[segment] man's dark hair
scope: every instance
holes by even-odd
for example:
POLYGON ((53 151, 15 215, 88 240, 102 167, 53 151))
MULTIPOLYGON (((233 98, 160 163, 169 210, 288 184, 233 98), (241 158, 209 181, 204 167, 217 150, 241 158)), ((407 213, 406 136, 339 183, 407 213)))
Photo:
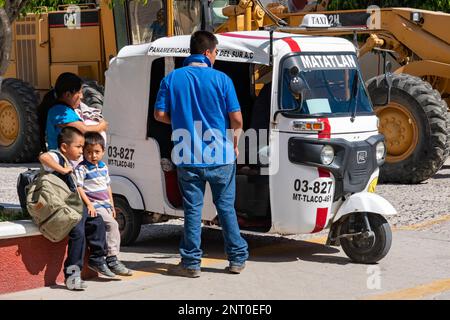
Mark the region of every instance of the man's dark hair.
POLYGON ((79 136, 83 137, 83 133, 81 131, 74 127, 69 126, 65 126, 58 135, 57 139, 58 147, 61 147, 62 143, 66 143, 67 145, 71 144, 74 140, 75 136, 79 136))
POLYGON ((105 141, 101 134, 97 132, 87 132, 85 135, 85 147, 98 144, 101 146, 103 151, 105 150, 105 141))
POLYGON ((217 38, 211 32, 202 30, 198 30, 200 31, 197 31, 191 35, 190 44, 190 53, 193 54, 202 54, 208 49, 212 51, 212 50, 217 46, 218 42, 217 38))

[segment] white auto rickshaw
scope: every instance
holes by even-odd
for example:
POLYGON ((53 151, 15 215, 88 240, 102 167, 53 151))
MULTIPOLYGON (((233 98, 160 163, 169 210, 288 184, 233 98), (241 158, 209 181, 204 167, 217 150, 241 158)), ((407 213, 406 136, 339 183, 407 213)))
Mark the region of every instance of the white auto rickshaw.
MULTIPOLYGON (((263 83, 271 82, 267 110, 268 147, 257 149, 261 160, 249 170, 245 164, 240 165, 238 158, 236 208, 241 231, 276 233, 283 235, 313 233, 329 228, 328 245, 342 245, 344 251, 354 262, 373 263, 383 258, 390 249, 392 236, 390 227, 384 216, 397 214, 389 202, 374 193, 380 166, 383 162, 386 154, 383 136, 377 131, 378 121, 361 77, 354 45, 347 40, 335 37, 314 37, 267 31, 217 33, 219 53, 214 67, 228 74, 234 82, 244 118, 244 129, 249 131, 255 101, 263 83)), ((173 69, 182 66, 183 59, 189 55, 189 36, 177 36, 157 39, 154 43, 124 47, 111 62, 107 72, 103 113, 109 124, 107 158, 123 244, 131 244, 138 236, 141 224, 166 221, 171 218, 183 217, 182 203, 176 180, 176 173, 169 159, 173 147, 170 126, 157 122, 153 116, 153 107, 161 79, 173 69)), ((207 187, 202 217, 205 226, 218 226, 218 219, 209 188, 207 187)))

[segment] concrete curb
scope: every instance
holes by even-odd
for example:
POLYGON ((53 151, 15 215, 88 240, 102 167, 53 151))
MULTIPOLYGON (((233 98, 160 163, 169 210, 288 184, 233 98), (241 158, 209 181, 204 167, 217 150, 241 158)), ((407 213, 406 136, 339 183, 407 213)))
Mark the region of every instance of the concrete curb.
POLYGON ((37 227, 32 220, 17 220, 15 221, 0 222, 0 239, 9 239, 13 238, 22 237, 36 236, 41 235, 37 227))
MULTIPOLYGON (((63 284, 64 280, 63 269, 63 264, 66 257, 67 243, 67 238, 60 242, 54 243, 46 239, 39 231, 36 225, 30 220, 19 220, 15 221, 0 222, 0 294, 31 289, 58 284, 63 284)), ((82 278, 91 278, 98 275, 86 267, 82 271, 82 278)), ((86 252, 84 265, 87 266, 87 262, 88 252, 86 252)))

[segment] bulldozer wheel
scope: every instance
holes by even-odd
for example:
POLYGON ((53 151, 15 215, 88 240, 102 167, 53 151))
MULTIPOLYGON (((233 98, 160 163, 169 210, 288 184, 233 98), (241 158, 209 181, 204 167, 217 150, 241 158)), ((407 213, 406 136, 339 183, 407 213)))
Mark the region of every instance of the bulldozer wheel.
POLYGON ((0 162, 28 162, 35 161, 40 150, 39 133, 39 129, 37 115, 37 106, 39 103, 38 97, 31 85, 18 79, 9 78, 3 80, 0 92, 0 162))
POLYGON ((96 81, 87 80, 83 83, 82 87, 83 97, 83 102, 89 106, 90 107, 102 110, 104 94, 104 88, 97 83, 96 81))
MULTIPOLYGON (((406 74, 395 74, 391 91, 391 101, 387 106, 375 107, 375 111, 380 120, 379 130, 385 137, 387 152, 386 161, 380 171, 380 182, 408 183, 418 183, 432 177, 444 163, 449 151, 449 132, 446 103, 441 98, 439 93, 433 89, 429 83, 419 78, 406 74)), ((382 104, 386 98, 386 89, 384 75, 367 80, 367 85, 369 93, 374 104, 382 104)))
MULTIPOLYGON (((444 163, 448 156, 450 156, 450 111, 448 111, 447 114, 447 134, 448 132, 446 147, 444 155, 444 158, 440 166, 440 169, 444 164, 444 163)), ((446 100, 443 100, 445 104, 446 105, 447 105, 445 101, 446 100)))

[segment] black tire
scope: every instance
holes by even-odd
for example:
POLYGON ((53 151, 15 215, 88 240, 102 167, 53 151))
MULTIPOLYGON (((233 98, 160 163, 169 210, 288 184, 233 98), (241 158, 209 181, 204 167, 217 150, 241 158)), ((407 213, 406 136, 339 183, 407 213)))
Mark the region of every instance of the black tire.
MULTIPOLYGON (((410 151, 398 160, 394 161, 389 158, 390 146, 387 142, 387 160, 380 170, 380 182, 409 183, 419 183, 431 177, 438 171, 445 161, 449 153, 449 138, 450 128, 447 123, 447 108, 439 93, 433 89, 429 83, 417 77, 406 74, 394 74, 391 95, 391 102, 401 105, 411 114, 417 130, 417 141, 410 151)), ((387 92, 383 75, 368 80, 366 84, 373 103, 378 104, 385 102, 387 92)), ((382 109, 384 107, 375 107, 376 112, 382 109)), ((383 133, 382 123, 379 130, 383 133)))
POLYGON ((446 101, 447 100, 442 99, 441 95, 437 90, 433 89, 430 83, 425 81, 425 85, 431 90, 433 90, 433 94, 438 101, 441 101, 443 112, 445 113, 446 117, 447 139, 443 157, 442 158, 441 164, 439 165, 439 169, 443 166, 446 160, 450 155, 450 110, 448 109, 448 105, 446 101))
MULTIPOLYGON (((374 239, 369 239, 363 240, 359 237, 354 237, 351 239, 345 238, 341 238, 340 241, 343 250, 350 259, 358 263, 370 264, 378 261, 385 257, 390 249, 392 241, 392 233, 389 225, 385 218, 378 214, 367 213, 371 228, 375 235, 374 239)), ((355 220, 350 226, 350 215, 343 223, 340 234, 345 234, 359 232, 365 229, 362 215, 359 213, 354 216, 355 220)))
MULTIPOLYGON (((18 79, 9 78, 2 81, 0 93, 0 101, 7 101, 14 107, 17 115, 18 123, 18 133, 16 138, 11 143, 10 140, 0 141, 0 162, 18 163, 25 162, 35 162, 40 151, 40 134, 38 120, 37 107, 39 103, 39 99, 34 89, 30 84, 18 79)), ((5 114, 3 120, 6 122, 8 118, 5 114)))
MULTIPOLYGON (((446 150, 445 157, 448 158, 446 157, 450 156, 450 111, 448 112, 447 113, 447 124, 448 134, 447 139, 446 150)), ((445 161, 444 159, 443 164, 445 161)))
POLYGON ((82 86, 83 97, 82 101, 89 106, 97 109, 102 110, 104 99, 104 88, 101 86, 95 81, 84 81, 83 85, 82 86))
POLYGON ((119 228, 121 235, 121 245, 125 246, 133 244, 136 239, 139 235, 141 227, 142 221, 142 213, 133 210, 125 199, 119 196, 114 196, 114 205, 117 213, 116 219, 119 224, 119 228))
MULTIPOLYGON (((447 130, 448 135, 447 136, 447 140, 446 147, 442 163, 441 164, 439 167, 439 169, 443 166, 446 160, 450 155, 450 112, 449 110, 446 114, 447 118, 446 124, 447 123, 447 130)), ((445 102, 445 106, 447 109, 447 105, 445 101, 443 100, 444 104, 445 102)))

